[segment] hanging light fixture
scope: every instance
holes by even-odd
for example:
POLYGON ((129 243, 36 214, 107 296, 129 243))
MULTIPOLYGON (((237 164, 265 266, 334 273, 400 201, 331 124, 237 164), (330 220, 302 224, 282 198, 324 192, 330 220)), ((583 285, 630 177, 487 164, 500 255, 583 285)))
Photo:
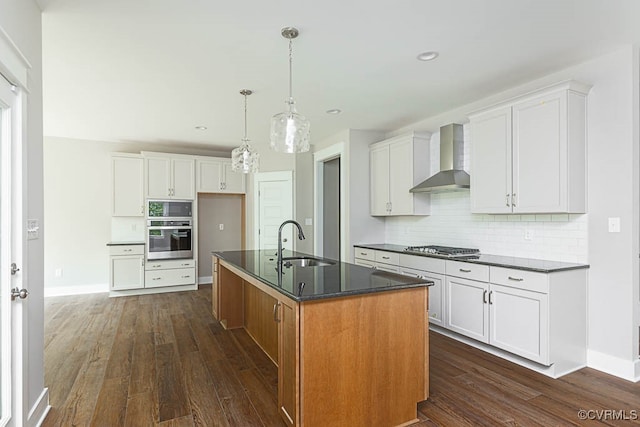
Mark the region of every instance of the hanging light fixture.
POLYGON ((259 166, 259 154, 249 146, 249 140, 247 137, 247 96, 252 94, 252 90, 244 89, 239 92, 244 96, 244 136, 242 139, 242 144, 238 147, 232 150, 232 170, 237 172, 248 173, 254 173, 258 172, 259 166))
POLYGON ((310 123, 305 117, 297 113, 295 108, 295 104, 292 93, 292 40, 298 36, 299 32, 296 28, 290 27, 286 27, 281 30, 282 36, 289 40, 289 98, 284 102, 287 106, 284 112, 274 115, 271 120, 270 142, 270 146, 274 151, 289 153, 299 153, 308 151, 310 147, 309 138, 310 123))

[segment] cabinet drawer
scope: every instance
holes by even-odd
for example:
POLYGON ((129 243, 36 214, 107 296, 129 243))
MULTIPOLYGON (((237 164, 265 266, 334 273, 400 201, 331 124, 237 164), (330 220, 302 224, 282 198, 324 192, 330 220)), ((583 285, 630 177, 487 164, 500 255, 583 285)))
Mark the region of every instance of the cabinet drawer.
POLYGON ((440 274, 445 274, 445 260, 441 259, 428 257, 404 254, 399 254, 399 263, 400 267, 410 268, 419 270, 432 272, 440 274))
POLYGON ((128 255, 144 255, 144 245, 113 245, 109 247, 109 252, 111 256, 128 255))
POLYGON ((354 249, 354 258, 374 261, 375 259, 375 251, 371 249, 368 249, 356 247, 354 249))
POLYGON ((445 265, 446 275, 464 278, 478 281, 489 282, 489 266, 462 262, 458 261, 446 260, 445 265))
POLYGON ((374 251, 375 253, 375 261, 379 263, 391 264, 397 266, 399 263, 399 255, 398 253, 382 251, 374 251))
POLYGON ((374 268, 375 267, 375 263, 372 261, 360 259, 355 259, 354 264, 357 265, 366 267, 370 268, 374 268))
POLYGON ((195 268, 182 268, 180 269, 148 271, 145 272, 145 287, 147 288, 182 285, 195 284, 195 268))
POLYGON ((182 260, 150 260, 146 262, 145 270, 149 271, 153 270, 176 269, 191 267, 195 267, 195 260, 191 259, 184 259, 182 260))
POLYGON ((490 269, 490 282, 510 287, 544 293, 548 293, 548 275, 544 273, 522 270, 498 267, 491 266, 490 269))

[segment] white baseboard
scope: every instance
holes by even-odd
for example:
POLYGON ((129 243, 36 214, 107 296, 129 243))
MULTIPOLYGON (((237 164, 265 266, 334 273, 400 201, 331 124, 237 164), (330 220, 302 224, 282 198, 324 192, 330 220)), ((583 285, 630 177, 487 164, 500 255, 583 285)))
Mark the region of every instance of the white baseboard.
POLYGON ((49 404, 49 393, 48 388, 44 388, 41 394, 35 404, 29 412, 27 421, 27 425, 31 427, 36 427, 41 426, 45 419, 51 407, 49 404))
POLYGON ((213 277, 211 276, 201 276, 203 277, 198 277, 198 284, 211 284, 213 280, 213 277))
POLYGON ((143 295, 174 292, 191 291, 197 290, 197 284, 192 284, 188 285, 170 286, 165 287, 147 288, 133 289, 129 290, 111 291, 109 294, 110 297, 119 297, 126 296, 143 295))
POLYGON ((587 350, 587 363, 588 367, 592 368, 623 379, 634 382, 638 382, 640 379, 640 360, 627 360, 592 350, 587 350))
POLYGON ((109 292, 109 284, 94 284, 92 285, 77 285, 71 286, 49 287, 45 287, 44 292, 44 297, 63 296, 78 295, 85 294, 104 293, 109 292))

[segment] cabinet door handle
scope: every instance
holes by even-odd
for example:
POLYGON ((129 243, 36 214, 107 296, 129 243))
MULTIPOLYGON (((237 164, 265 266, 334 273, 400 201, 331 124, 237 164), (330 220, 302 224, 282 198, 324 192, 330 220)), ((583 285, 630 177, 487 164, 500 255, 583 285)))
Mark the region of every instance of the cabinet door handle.
POLYGON ((278 317, 278 308, 280 304, 280 302, 278 302, 274 304, 273 309, 273 317, 275 322, 279 324, 280 320, 278 317))
POLYGON ((469 273, 472 271, 469 269, 464 269, 460 268, 459 271, 463 273, 469 273))
POLYGON ((141 214, 144 214, 144 206, 141 206, 141 214))
POLYGON ((490 291, 489 294, 489 304, 491 305, 493 304, 492 297, 493 291, 490 291))
POLYGON ((513 193, 512 196, 512 206, 515 207, 516 205, 516 193, 513 193))
POLYGON ((519 278, 510 276, 508 276, 508 279, 513 281, 517 281, 520 282, 524 280, 523 278, 519 278))
POLYGON ((486 304, 487 302, 487 290, 484 290, 483 293, 483 303, 486 304))
POLYGON ((506 206, 509 207, 510 207, 510 194, 506 194, 506 206))

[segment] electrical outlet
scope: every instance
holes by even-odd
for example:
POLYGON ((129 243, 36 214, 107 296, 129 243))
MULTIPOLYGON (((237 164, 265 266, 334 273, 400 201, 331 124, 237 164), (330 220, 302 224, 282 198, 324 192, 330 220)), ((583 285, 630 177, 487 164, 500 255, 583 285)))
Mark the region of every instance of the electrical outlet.
POLYGON ((56 268, 55 271, 55 277, 57 278, 61 278, 63 276, 63 272, 62 268, 56 268))
POLYGON ((36 219, 28 219, 27 222, 27 239, 30 240, 38 239, 39 237, 39 221, 36 219))
POLYGON ((305 218, 305 225, 309 226, 312 225, 313 225, 313 221, 312 218, 305 218))
POLYGON ((531 230, 525 230, 524 235, 524 240, 530 241, 533 240, 533 231, 531 230))
POLYGON ((224 224, 219 224, 219 230, 222 231, 224 230, 224 224))

